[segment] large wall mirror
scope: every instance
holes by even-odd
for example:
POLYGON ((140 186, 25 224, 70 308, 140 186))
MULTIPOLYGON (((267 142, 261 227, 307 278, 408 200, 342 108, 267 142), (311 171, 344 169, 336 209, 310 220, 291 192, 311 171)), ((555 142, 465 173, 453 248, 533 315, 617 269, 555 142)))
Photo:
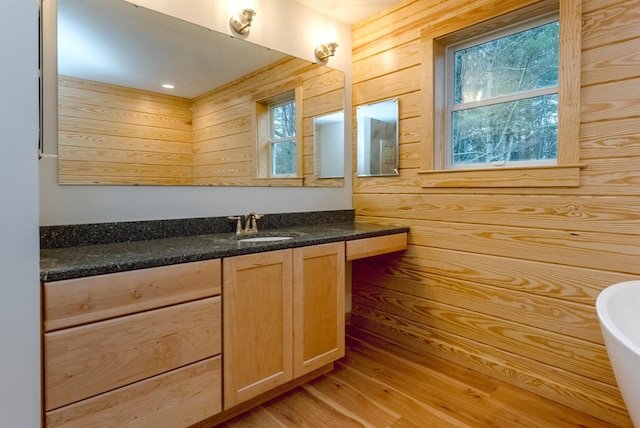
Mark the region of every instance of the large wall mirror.
MULTIPOLYGON (((325 149, 314 145, 326 143, 313 138, 317 118, 344 109, 344 76, 342 72, 268 49, 122 0, 57 0, 58 56, 58 179, 60 184, 291 186, 344 186, 343 174, 332 173, 334 177, 327 179, 316 174, 315 153, 339 150, 334 147, 325 149), (279 102, 288 94, 295 103, 295 155, 296 174, 272 175, 267 164, 271 157, 263 155, 269 138, 260 135, 267 127, 270 101, 279 102)), ((339 144, 344 144, 342 132, 339 144)))
POLYGON ((360 106, 356 110, 357 132, 357 176, 363 177, 370 176, 394 176, 399 174, 398 167, 399 160, 398 147, 398 98, 360 106))

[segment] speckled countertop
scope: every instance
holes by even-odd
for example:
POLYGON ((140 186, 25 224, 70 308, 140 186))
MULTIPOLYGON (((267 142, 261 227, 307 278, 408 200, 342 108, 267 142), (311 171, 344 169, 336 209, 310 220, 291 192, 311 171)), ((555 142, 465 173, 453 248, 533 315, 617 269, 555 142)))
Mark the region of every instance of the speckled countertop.
POLYGON ((409 231, 407 227, 384 226, 350 221, 335 223, 325 223, 274 228, 263 230, 256 236, 291 236, 289 240, 254 243, 242 242, 232 233, 210 233, 152 239, 70 246, 59 248, 45 248, 41 250, 40 273, 42 281, 54 281, 188 262, 275 250, 394 234, 409 231))

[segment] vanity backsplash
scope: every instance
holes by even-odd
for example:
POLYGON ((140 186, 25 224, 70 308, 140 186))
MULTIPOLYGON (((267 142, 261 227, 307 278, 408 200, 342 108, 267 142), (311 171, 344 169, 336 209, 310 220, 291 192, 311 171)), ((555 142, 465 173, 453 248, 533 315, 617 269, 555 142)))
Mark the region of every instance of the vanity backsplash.
MULTIPOLYGON (((49 249, 124 242, 171 238, 222 233, 233 233, 236 229, 236 222, 225 217, 212 217, 177 219, 122 222, 66 225, 40 226, 40 249, 49 249)), ((331 211, 323 211, 267 214, 259 220, 259 230, 266 230, 287 227, 309 226, 323 224, 353 222, 355 218, 355 210, 335 210, 331 211)))

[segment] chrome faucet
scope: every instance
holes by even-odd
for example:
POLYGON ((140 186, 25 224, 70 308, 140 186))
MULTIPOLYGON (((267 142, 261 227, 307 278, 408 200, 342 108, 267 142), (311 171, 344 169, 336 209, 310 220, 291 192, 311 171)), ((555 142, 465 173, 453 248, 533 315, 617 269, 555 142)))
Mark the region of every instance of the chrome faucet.
POLYGON ((231 220, 237 221, 236 228, 236 235, 239 236, 249 234, 257 234, 258 232, 257 220, 263 217, 263 215, 253 212, 243 216, 229 216, 228 218, 231 220), (244 228, 242 222, 244 218, 244 228))

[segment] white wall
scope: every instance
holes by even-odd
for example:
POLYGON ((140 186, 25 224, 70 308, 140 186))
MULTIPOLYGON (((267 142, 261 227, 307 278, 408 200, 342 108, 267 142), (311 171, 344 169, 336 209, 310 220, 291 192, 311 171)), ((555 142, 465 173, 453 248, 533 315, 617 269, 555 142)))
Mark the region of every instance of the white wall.
MULTIPOLYGON (((57 185, 56 158, 46 157, 40 163, 40 224, 45 225, 218 216, 256 211, 263 213, 348 209, 352 207, 351 176, 351 114, 345 114, 345 188, 190 187, 116 186, 103 186, 57 185)), ((313 48, 327 37, 331 26, 336 28, 340 45, 335 56, 330 61, 330 66, 345 72, 345 112, 351 111, 351 35, 349 26, 322 16, 316 12, 292 0, 262 0, 250 32, 245 38, 249 41, 314 62, 313 48)), ((229 34, 228 21, 231 11, 228 7, 229 2, 221 0, 135 0, 135 4, 165 13, 229 34)), ((51 114, 45 113, 46 153, 55 154, 55 120, 51 114)), ((55 82, 55 55, 50 54, 54 45, 49 47, 45 64, 46 82, 55 82)), ((47 99, 47 113, 55 108, 55 83, 48 85, 45 95, 47 99)), ((45 35, 47 41, 56 40, 50 35, 45 35)), ((47 0, 46 4, 51 5, 55 1, 47 0)))
POLYGON ((321 136, 321 144, 322 150, 320 156, 321 173, 323 177, 334 177, 339 176, 343 173, 344 169, 339 167, 340 163, 344 163, 343 159, 344 153, 340 150, 343 142, 341 137, 343 133, 344 123, 342 122, 336 122, 323 125, 321 136))
POLYGON ((0 5, 0 82, 0 148, 0 243, 0 427, 13 428, 40 427, 40 304, 38 266, 38 177, 37 152, 38 130, 38 36, 36 0, 1 0, 0 5))

